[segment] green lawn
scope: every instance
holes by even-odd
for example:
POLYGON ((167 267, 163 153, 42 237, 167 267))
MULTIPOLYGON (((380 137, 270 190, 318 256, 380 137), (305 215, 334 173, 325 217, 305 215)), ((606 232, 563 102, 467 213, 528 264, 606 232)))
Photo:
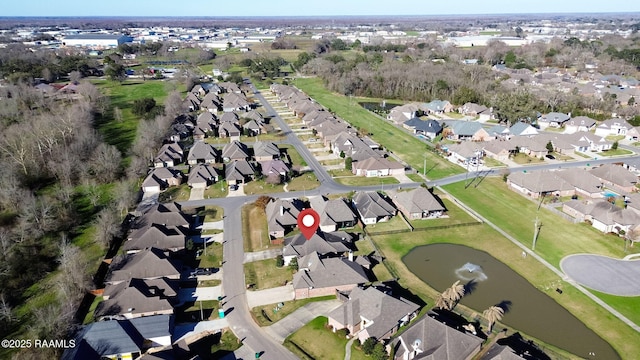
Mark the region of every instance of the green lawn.
POLYGON ((224 214, 224 210, 221 207, 217 206, 205 206, 204 210, 203 210, 197 215, 202 216, 204 216, 204 222, 213 222, 217 221, 222 220, 224 214))
POLYGON ((217 242, 207 243, 206 252, 207 252, 206 256, 203 252, 199 259, 198 267, 208 268, 211 267, 216 267, 214 268, 220 267, 223 260, 223 245, 217 242))
POLYGON ((416 174, 406 174, 408 178, 410 178, 412 181, 421 183, 425 181, 424 180, 420 174, 414 173, 416 174))
MULTIPOLYGON (((284 345, 296 355, 302 359, 344 360, 345 354, 345 348, 348 341, 345 337, 341 337, 324 326, 327 324, 327 317, 321 316, 316 318, 285 339, 284 345)), ((352 347, 351 359, 358 360, 368 359, 361 350, 352 347)))
POLYGON ((286 284, 286 282, 292 281, 293 275, 293 270, 287 266, 285 266, 278 268, 276 265, 276 259, 268 259, 266 260, 256 261, 244 264, 245 280, 245 284, 254 284, 253 290, 258 290, 267 289, 282 286, 286 284))
POLYGON ((276 308, 276 304, 273 304, 252 308, 251 311, 254 318, 260 326, 268 326, 282 319, 301 307, 309 303, 313 302, 331 300, 337 298, 332 295, 330 296, 318 297, 302 299, 284 302, 284 306, 280 308, 277 312, 273 310, 276 308))
POLYGON ((625 149, 619 148, 615 149, 612 149, 607 151, 601 152, 598 153, 599 156, 606 156, 604 157, 615 156, 628 155, 633 153, 634 152, 625 149))
POLYGON ((400 182, 394 177, 374 177, 354 176, 349 177, 345 177, 335 178, 334 180, 339 183, 344 185, 353 186, 359 186, 380 185, 382 186, 386 184, 397 184, 400 182))
POLYGON ((503 163, 495 159, 487 157, 485 157, 481 160, 483 161, 485 166, 490 167, 505 167, 507 166, 503 163))
POLYGON ((389 221, 379 222, 376 224, 367 225, 366 228, 368 232, 372 233, 388 231, 403 230, 410 231, 409 227, 402 218, 402 215, 398 214, 398 215, 391 218, 389 221))
POLYGON ((223 180, 215 184, 210 185, 204 192, 204 197, 205 199, 214 198, 226 197, 228 193, 228 187, 226 181, 223 180))
POLYGON ((316 176, 313 172, 306 172, 292 179, 289 183, 287 189, 290 191, 295 191, 308 190, 317 188, 320 184, 316 176))
POLYGON ((166 190, 160 193, 159 198, 159 202, 185 201, 189 199, 191 189, 186 183, 178 186, 171 186, 166 190))
POLYGON ((210 355, 214 358, 222 358, 226 355, 236 350, 242 346, 242 344, 239 340, 233 333, 230 329, 225 329, 220 337, 219 342, 211 346, 210 351, 206 352, 205 355, 210 355))
POLYGON ((519 153, 514 156, 510 159, 519 164, 530 164, 541 163, 545 161, 535 157, 529 156, 523 153, 519 153))
POLYGON ((285 145, 283 146, 279 146, 280 149, 285 151, 288 154, 291 161, 292 166, 307 166, 307 164, 303 159, 302 157, 295 148, 291 145, 285 145))
POLYGON ((434 219, 422 219, 410 220, 411 225, 416 229, 438 227, 472 223, 477 223, 478 221, 462 209, 446 198, 440 197, 447 211, 446 215, 449 217, 434 219))
POLYGON ((280 245, 271 245, 268 232, 266 215, 264 210, 252 204, 247 204, 242 209, 242 216, 243 232, 242 236, 244 241, 244 251, 248 252, 259 251, 268 248, 273 248, 280 247, 280 245))
POLYGON ((146 81, 138 80, 127 80, 121 83, 104 80, 93 80, 92 83, 98 87, 102 93, 108 96, 111 102, 111 110, 103 118, 96 121, 98 129, 108 143, 117 146, 122 153, 127 153, 135 137, 138 123, 140 119, 131 113, 131 109, 134 100, 150 97, 155 99, 157 104, 161 105, 169 92, 168 86, 168 82, 153 80, 146 81), (114 108, 119 108, 122 113, 122 121, 114 121, 114 108))
POLYGON ((97 296, 99 297, 95 297, 84 319, 82 324, 85 325, 93 322, 94 320, 93 316, 96 308, 99 303, 103 300, 103 296, 97 296))
POLYGON ((426 155, 427 161, 427 177, 437 179, 456 174, 463 173, 462 169, 443 158, 427 150, 424 143, 412 135, 373 114, 345 96, 329 92, 322 84, 322 80, 318 78, 301 78, 295 80, 294 84, 324 106, 334 112, 339 116, 364 132, 372 133, 371 137, 420 172, 423 172, 423 163, 426 155))

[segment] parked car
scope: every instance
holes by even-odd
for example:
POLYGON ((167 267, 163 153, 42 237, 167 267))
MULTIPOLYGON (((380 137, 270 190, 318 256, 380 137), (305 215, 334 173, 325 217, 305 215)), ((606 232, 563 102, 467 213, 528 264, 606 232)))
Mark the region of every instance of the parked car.
POLYGON ((237 191, 239 187, 238 185, 230 185, 229 187, 230 191, 237 191))
POLYGON ((193 277, 201 276, 210 275, 214 273, 213 269, 211 268, 198 268, 196 269, 190 273, 190 277, 195 278, 193 277))
POLYGON ((547 154, 545 157, 551 160, 555 160, 555 156, 551 155, 552 154, 547 154))

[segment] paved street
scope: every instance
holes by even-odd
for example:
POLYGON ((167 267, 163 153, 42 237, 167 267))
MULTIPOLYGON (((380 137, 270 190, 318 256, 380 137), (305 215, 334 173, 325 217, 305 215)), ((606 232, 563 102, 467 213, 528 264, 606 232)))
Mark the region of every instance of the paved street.
POLYGON ((309 303, 298 309, 291 314, 276 323, 265 328, 266 333, 268 334, 279 343, 283 343, 285 338, 290 335, 315 318, 319 316, 325 316, 333 310, 340 306, 341 302, 338 300, 329 300, 309 303))
POLYGON ((293 285, 289 284, 284 286, 262 290, 254 291, 247 291, 247 299, 249 308, 253 308, 253 307, 279 303, 282 302, 294 300, 294 292, 293 285))
POLYGON ((621 296, 640 296, 640 282, 637 281, 640 277, 640 260, 628 260, 616 259, 600 255, 586 254, 576 254, 565 257, 561 261, 560 266, 563 272, 572 279, 584 286, 588 288, 609 294, 621 296))

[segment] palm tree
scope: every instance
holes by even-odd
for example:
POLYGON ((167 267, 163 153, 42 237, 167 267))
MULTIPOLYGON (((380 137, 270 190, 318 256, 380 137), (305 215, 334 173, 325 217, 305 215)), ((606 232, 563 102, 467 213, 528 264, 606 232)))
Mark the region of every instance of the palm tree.
POLYGON ((441 309, 449 309, 449 304, 448 300, 444 297, 444 293, 439 295, 438 295, 437 299, 436 297, 435 307, 441 309))
POLYGON ((447 301, 449 305, 449 310, 453 309, 457 303, 464 296, 465 292, 464 285, 460 284, 460 281, 458 280, 449 288, 444 291, 442 295, 447 301))
POLYGON ((502 318, 504 314, 504 310, 502 307, 494 305, 483 311, 482 316, 488 321, 489 325, 488 332, 490 333, 492 330, 492 328, 496 321, 500 321, 502 318))

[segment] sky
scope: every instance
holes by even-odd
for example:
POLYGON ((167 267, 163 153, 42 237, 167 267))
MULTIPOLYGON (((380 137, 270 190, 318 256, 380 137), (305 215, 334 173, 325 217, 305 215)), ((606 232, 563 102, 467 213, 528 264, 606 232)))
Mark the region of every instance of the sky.
POLYGON ((640 12, 640 1, 636 0, 458 0, 451 1, 435 0, 252 0, 114 0, 3 0, 0 16, 186 16, 325 16, 348 15, 425 15, 458 14, 547 13, 590 13, 613 12, 640 12))

